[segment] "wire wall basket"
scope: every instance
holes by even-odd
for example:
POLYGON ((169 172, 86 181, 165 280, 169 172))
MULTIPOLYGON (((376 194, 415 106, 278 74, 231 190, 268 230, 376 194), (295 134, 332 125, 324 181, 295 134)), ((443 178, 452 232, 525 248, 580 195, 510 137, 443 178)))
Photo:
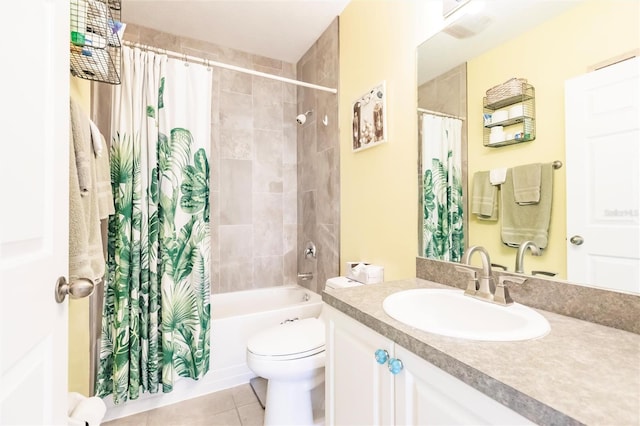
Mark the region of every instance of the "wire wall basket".
POLYGON ((121 0, 70 0, 70 70, 72 75, 84 79, 114 84, 120 84, 121 60, 121 39, 125 25, 120 21, 121 11, 121 0))

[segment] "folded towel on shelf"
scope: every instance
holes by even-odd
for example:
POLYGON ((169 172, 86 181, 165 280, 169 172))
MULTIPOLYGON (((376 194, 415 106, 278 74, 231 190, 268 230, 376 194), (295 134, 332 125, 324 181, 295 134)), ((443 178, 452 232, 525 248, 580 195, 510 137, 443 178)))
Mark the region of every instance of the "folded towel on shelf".
POLYGON ((541 172, 541 164, 538 163, 514 167, 512 170, 513 190, 515 200, 519 205, 536 204, 540 202, 541 172))
MULTIPOLYGON (((105 270, 105 262, 100 221, 101 217, 98 192, 98 170, 97 159, 93 152, 89 119, 87 115, 75 101, 71 100, 70 107, 74 118, 70 121, 69 176, 69 272, 70 280, 85 278, 92 280, 96 283, 103 277, 105 270), (77 160, 78 147, 89 147, 89 154, 83 163, 77 160), (81 174, 87 181, 84 186, 80 184, 81 174), (86 167, 82 174, 78 171, 78 167, 86 167)), ((104 180, 104 162, 101 169, 101 179, 104 180)), ((104 155, 100 160, 108 162, 108 156, 104 155)))
POLYGON ((489 182, 489 171, 479 171, 474 174, 472 186, 471 212, 476 215, 478 219, 483 220, 494 221, 498 220, 498 196, 497 194, 498 188, 489 182))
POLYGON ((494 185, 500 185, 504 183, 505 182, 507 169, 506 167, 501 167, 503 168, 499 168, 491 169, 489 172, 489 179, 491 184, 494 185))
POLYGON ((547 248, 550 218, 551 218, 553 182, 553 169, 552 164, 542 164, 540 168, 541 174, 540 199, 537 204, 518 204, 515 200, 512 172, 512 168, 508 170, 505 183, 501 187, 501 201, 500 205, 501 227, 501 236, 503 243, 509 246, 517 247, 526 240, 533 240, 540 249, 547 248))

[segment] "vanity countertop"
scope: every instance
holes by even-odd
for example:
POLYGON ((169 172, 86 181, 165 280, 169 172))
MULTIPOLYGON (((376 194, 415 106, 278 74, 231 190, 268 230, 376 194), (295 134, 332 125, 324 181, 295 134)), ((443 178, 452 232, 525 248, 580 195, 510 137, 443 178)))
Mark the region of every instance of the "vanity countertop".
MULTIPOLYGON (((538 424, 640 425, 640 335, 537 309, 551 324, 551 332, 542 338, 517 342, 491 342, 463 340, 424 332, 393 319, 384 312, 382 305, 384 298, 395 292, 416 288, 452 288, 433 282, 417 278, 342 289, 326 289, 322 299, 328 304, 416 354, 424 359, 538 424)), ((469 318, 470 321, 481 321, 481 318, 469 318)))

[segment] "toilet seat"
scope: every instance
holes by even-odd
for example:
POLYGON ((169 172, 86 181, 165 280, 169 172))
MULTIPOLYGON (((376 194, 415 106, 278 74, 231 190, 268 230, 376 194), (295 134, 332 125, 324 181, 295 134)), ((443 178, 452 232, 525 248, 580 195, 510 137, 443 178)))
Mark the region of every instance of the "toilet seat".
POLYGON ((325 348, 325 329, 324 322, 316 318, 309 318, 285 323, 268 329, 250 338, 247 344, 247 348, 250 353, 256 356, 268 358, 275 361, 283 361, 308 357, 324 352, 325 348))

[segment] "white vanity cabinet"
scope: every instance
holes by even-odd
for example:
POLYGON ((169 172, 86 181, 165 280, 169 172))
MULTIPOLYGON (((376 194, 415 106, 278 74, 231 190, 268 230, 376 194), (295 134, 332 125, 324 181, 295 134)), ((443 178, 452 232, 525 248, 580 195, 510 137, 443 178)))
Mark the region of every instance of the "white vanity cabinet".
POLYGON ((327 425, 458 425, 481 424, 502 425, 532 425, 530 421, 395 343, 335 309, 325 305, 327 324, 325 384, 326 388, 325 403, 327 425), (375 354, 378 349, 386 350, 390 359, 400 360, 403 368, 395 375, 389 372, 388 363, 378 364, 375 354))
POLYGON ((394 346, 393 342, 331 307, 325 305, 323 309, 327 314, 327 322, 325 378, 325 420, 327 425, 394 425, 394 378, 387 368, 377 363, 374 354, 377 349, 386 350, 389 354, 393 354, 394 346))

